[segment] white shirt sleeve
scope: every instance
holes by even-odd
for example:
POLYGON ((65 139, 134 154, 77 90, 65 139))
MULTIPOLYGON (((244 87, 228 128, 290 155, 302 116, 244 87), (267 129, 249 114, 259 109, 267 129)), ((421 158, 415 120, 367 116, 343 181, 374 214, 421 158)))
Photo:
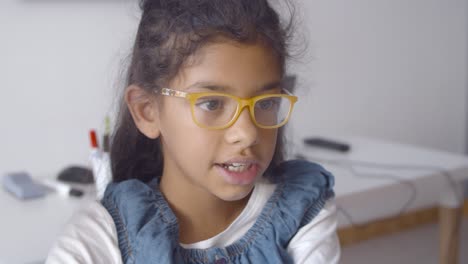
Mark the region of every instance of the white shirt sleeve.
POLYGON ((121 264, 122 262, 120 251, 118 245, 116 229, 113 221, 111 217, 102 205, 98 202, 94 202, 83 210, 78 212, 74 215, 73 220, 67 225, 59 238, 58 238, 49 252, 46 262, 46 264, 51 264, 68 263, 66 264, 98 263, 121 264))
POLYGON ((334 200, 331 200, 326 203, 324 207, 314 219, 309 223, 301 228, 291 240, 288 246, 288 253, 290 253, 294 260, 295 264, 309 263, 310 264, 334 264, 339 262, 341 251, 338 237, 336 233, 337 224, 336 207, 334 200))

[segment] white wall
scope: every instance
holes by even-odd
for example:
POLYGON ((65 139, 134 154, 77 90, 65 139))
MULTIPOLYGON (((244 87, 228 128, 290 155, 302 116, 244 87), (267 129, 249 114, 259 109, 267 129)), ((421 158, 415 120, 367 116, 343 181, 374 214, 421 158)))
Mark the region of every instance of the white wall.
POLYGON ((466 142, 467 105, 468 41, 468 0, 301 0, 301 12, 310 42, 308 60, 297 65, 295 69, 300 71, 304 96, 297 108, 293 132, 300 137, 310 135, 347 134, 368 136, 393 140, 455 152, 464 153, 466 142))
MULTIPOLYGON (((396 140, 463 153, 465 142, 468 43, 467 0, 301 0, 300 5, 310 44, 310 56, 315 56, 314 60, 307 59, 294 67, 300 74, 302 86, 311 89, 299 91, 300 99, 292 125, 295 137, 324 133, 363 135, 396 140)), ((1 79, 0 130, 0 173, 23 169, 39 176, 55 175, 64 166, 71 163, 86 164, 89 149, 88 130, 94 128, 103 129, 103 117, 112 111, 120 63, 129 52, 139 14, 134 1, 114 0, 85 1, 79 0, 1 0, 0 5, 0 75, 1 79)))
POLYGON ((102 130, 104 116, 111 111, 116 89, 117 77, 121 62, 129 52, 139 17, 139 13, 134 1, 105 0, 93 1, 71 0, 1 0, 0 5, 0 59, 1 93, 0 116, 1 123, 0 142, 0 172, 24 169, 38 176, 54 175, 64 166, 72 163, 87 164, 87 157, 90 149, 87 130, 94 128, 102 130))

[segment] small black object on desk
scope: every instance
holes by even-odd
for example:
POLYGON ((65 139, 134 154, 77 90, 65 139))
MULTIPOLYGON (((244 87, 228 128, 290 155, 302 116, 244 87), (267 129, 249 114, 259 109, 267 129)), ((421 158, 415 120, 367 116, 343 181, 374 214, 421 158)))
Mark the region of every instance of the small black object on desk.
POLYGON ((304 143, 309 146, 317 147, 322 148, 333 150, 341 152, 348 152, 351 148, 349 144, 341 142, 336 141, 334 140, 317 137, 311 137, 313 138, 308 138, 304 139, 304 143))
POLYGON ((94 183, 94 179, 92 171, 88 168, 79 166, 71 166, 64 168, 58 175, 57 180, 69 183, 87 184, 91 184, 94 183))

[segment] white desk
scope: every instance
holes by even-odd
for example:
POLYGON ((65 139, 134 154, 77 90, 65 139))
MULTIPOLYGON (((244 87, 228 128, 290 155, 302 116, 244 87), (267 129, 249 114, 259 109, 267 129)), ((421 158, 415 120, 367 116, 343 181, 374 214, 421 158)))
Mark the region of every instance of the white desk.
MULTIPOLYGON (((17 199, 7 192, 0 185, 0 208, 1 212, 0 229, 0 264, 22 264, 43 263, 49 250, 57 236, 76 210, 82 205, 90 200, 92 195, 86 196, 81 198, 65 197, 60 196, 55 193, 50 193, 45 197, 37 199, 24 201, 17 199)), ((91 185, 88 190, 93 187, 91 185)))
MULTIPOLYGON (((468 157, 406 145, 355 137, 332 137, 337 140, 350 143, 353 149, 348 153, 341 153, 298 145, 294 152, 301 154, 311 161, 315 161, 321 164, 335 175, 336 182, 335 187, 337 206, 344 209, 351 218, 352 222, 343 213, 339 213, 339 227, 344 227, 354 224, 359 224, 398 215, 405 206, 405 211, 436 206, 458 210, 461 205, 463 194, 463 186, 462 181, 468 179, 468 157), (405 165, 406 168, 400 168, 386 169, 370 166, 372 163, 405 165), (439 169, 449 172, 452 182, 439 169), (395 179, 406 180, 405 184, 395 179), (420 168, 410 168, 409 165, 415 166, 420 168), (355 161, 361 161, 366 163, 359 163, 355 161)), ((456 221, 448 215, 449 219, 441 219, 443 233, 441 233, 441 263, 455 263, 454 260, 443 260, 449 250, 454 250, 447 248, 447 233, 452 234, 451 230, 456 227, 456 221)), ((443 218, 448 216, 441 214, 443 218)))

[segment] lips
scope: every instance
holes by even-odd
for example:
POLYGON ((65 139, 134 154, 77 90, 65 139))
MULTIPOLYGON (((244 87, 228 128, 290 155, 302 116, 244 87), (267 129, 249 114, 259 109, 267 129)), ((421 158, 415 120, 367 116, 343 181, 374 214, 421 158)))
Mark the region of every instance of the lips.
POLYGON ((225 164, 221 164, 219 165, 226 169, 233 172, 242 172, 248 169, 252 166, 252 164, 244 163, 229 163, 225 164))
POLYGON ((252 160, 247 160, 232 160, 227 162, 221 163, 217 163, 216 167, 219 173, 227 183, 231 184, 238 185, 248 185, 253 183, 257 177, 260 170, 260 166, 258 161, 252 160))

